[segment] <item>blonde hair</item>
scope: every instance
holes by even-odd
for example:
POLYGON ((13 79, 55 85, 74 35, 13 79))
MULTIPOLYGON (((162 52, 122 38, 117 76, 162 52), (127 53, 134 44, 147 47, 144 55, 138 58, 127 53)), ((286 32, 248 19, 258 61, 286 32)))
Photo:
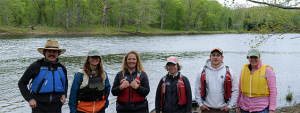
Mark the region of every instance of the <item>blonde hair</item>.
POLYGON ((90 64, 88 60, 89 60, 89 56, 88 56, 85 61, 83 65, 83 71, 88 75, 96 76, 100 76, 103 81, 105 78, 106 78, 102 63, 101 57, 100 56, 100 61, 97 65, 96 69, 97 73, 97 75, 94 74, 96 73, 92 73, 92 71, 90 67, 90 64))
POLYGON ((136 57, 137 61, 136 65, 137 71, 142 71, 146 73, 146 72, 143 66, 139 55, 136 51, 132 50, 126 54, 123 59, 123 64, 121 70, 123 73, 128 69, 127 59, 129 55, 130 54, 134 54, 136 57))

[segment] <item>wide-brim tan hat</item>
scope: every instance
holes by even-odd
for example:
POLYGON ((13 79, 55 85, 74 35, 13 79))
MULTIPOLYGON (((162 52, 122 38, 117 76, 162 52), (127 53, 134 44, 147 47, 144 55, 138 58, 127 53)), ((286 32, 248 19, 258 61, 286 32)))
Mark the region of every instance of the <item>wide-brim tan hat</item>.
POLYGON ((41 54, 45 54, 42 52, 46 49, 51 50, 60 50, 60 53, 58 54, 62 54, 65 53, 66 49, 59 49, 59 45, 57 41, 58 40, 48 40, 45 45, 45 48, 39 48, 37 49, 39 53, 40 51, 41 54))

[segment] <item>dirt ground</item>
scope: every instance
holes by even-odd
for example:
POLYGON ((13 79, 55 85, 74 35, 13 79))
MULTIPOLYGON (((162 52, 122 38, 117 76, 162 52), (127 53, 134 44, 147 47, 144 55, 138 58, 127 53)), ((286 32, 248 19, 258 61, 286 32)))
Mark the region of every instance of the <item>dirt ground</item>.
POLYGON ((300 104, 298 104, 293 106, 287 107, 286 107, 279 109, 277 109, 276 108, 275 113, 300 113, 300 104))

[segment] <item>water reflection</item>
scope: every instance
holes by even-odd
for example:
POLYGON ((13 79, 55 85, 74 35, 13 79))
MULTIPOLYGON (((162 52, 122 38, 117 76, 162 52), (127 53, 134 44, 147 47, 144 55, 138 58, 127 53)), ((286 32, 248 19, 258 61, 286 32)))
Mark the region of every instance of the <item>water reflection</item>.
MULTIPOLYGON (((18 81, 28 66, 33 62, 43 57, 36 49, 43 46, 48 39, 58 40, 61 47, 67 49, 66 53, 59 56, 60 62, 65 65, 68 71, 69 89, 70 90, 74 75, 82 66, 86 57, 88 50, 93 49, 99 50, 101 54, 104 68, 112 85, 115 76, 121 68, 124 55, 131 50, 136 50, 140 55, 143 64, 149 77, 150 83, 150 92, 147 97, 149 102, 149 109, 153 109, 156 88, 159 81, 167 72, 164 68, 166 59, 171 56, 176 56, 183 67, 184 68, 180 71, 190 79, 192 91, 194 91, 195 79, 199 70, 204 64, 209 55, 212 48, 219 47, 224 51, 224 62, 232 68, 238 77, 243 64, 249 62, 246 58, 247 51, 249 50, 249 46, 243 42, 250 40, 254 36, 245 34, 210 34, 208 35, 187 35, 143 36, 91 36, 57 35, 0 35, 0 52, 1 56, 0 75, 1 82, 0 83, 0 112, 6 113, 25 112, 32 112, 27 103, 21 95, 17 85, 18 81)), ((268 42, 260 47, 263 63, 273 66, 276 75, 278 92, 277 103, 277 107, 288 106, 300 102, 299 91, 300 86, 297 84, 300 79, 298 62, 300 62, 300 50, 290 48, 298 48, 300 40, 282 40, 275 42, 268 42), (285 97, 287 93, 288 86, 292 86, 289 90, 293 92, 293 100, 290 102, 286 102, 285 97)), ((107 113, 115 113, 115 107, 116 97, 109 95, 110 106, 106 109, 107 113)), ((63 112, 70 112, 67 103, 63 107, 63 112)), ((287 37, 294 34, 289 34, 287 37)))

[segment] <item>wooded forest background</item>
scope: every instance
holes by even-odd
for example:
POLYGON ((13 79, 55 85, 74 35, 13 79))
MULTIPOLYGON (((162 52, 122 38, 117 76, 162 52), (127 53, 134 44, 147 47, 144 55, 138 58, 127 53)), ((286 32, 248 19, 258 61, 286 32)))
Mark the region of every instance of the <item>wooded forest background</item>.
MULTIPOLYGON (((177 30, 184 30, 189 31, 193 30, 198 31, 216 31, 235 30, 239 31, 248 30, 254 30, 258 28, 266 27, 269 29, 275 28, 285 31, 292 31, 298 28, 299 30, 300 20, 300 10, 289 10, 267 6, 260 6, 250 7, 245 4, 231 4, 231 6, 225 4, 221 4, 217 1, 213 0, 0 0, 0 27, 11 26, 28 26, 32 25, 36 26, 53 27, 78 28, 99 27, 105 28, 108 27, 117 27, 118 29, 126 27, 136 27, 137 31, 140 27, 149 28, 155 28, 177 30)), ((271 32, 280 32, 278 31, 271 30, 271 32)))

